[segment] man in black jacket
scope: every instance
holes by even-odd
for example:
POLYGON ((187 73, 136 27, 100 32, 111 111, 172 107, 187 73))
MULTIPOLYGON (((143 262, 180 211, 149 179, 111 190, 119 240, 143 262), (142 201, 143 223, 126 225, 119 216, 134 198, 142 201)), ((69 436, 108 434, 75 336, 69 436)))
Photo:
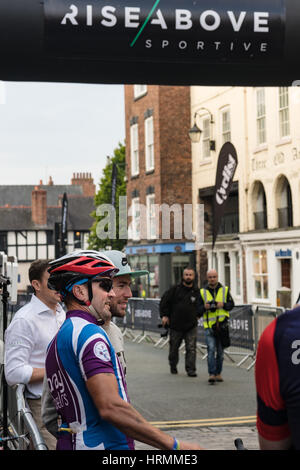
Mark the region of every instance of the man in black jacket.
POLYGON ((163 294, 160 304, 160 315, 162 319, 162 323, 164 327, 169 327, 170 338, 169 341, 170 346, 169 351, 169 358, 170 369, 172 374, 178 374, 177 367, 179 359, 179 348, 183 339, 185 343, 186 352, 185 357, 185 368, 189 377, 196 377, 196 350, 197 330, 199 314, 198 310, 199 298, 200 295, 199 290, 194 284, 195 278, 195 271, 191 268, 185 268, 183 272, 183 276, 180 284, 171 288, 163 294))

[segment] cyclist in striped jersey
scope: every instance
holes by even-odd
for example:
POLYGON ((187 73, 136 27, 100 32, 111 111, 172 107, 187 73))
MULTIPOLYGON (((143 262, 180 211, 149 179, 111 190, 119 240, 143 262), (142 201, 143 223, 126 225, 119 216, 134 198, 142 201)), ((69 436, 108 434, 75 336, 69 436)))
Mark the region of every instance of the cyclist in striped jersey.
POLYGON ((180 442, 151 425, 133 408, 129 402, 124 374, 118 358, 105 331, 99 326, 109 319, 111 315, 109 305, 115 294, 112 289, 112 278, 118 271, 108 258, 98 252, 89 251, 72 253, 52 262, 50 269, 49 286, 60 292, 68 310, 65 322, 49 346, 46 361, 46 370, 49 387, 57 410, 62 418, 57 445, 57 450, 98 450, 102 449, 117 450, 134 450, 134 439, 139 440, 159 449, 201 449, 197 444, 180 442))

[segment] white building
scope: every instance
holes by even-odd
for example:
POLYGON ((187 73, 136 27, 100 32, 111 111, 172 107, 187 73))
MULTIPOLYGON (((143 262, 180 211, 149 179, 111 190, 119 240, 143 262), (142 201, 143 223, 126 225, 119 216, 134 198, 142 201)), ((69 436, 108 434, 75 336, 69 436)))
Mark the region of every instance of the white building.
POLYGON ((191 87, 192 118, 197 112, 196 121, 202 131, 200 143, 193 145, 192 151, 193 169, 193 203, 204 203, 206 236, 204 247, 198 255, 198 266, 203 282, 207 268, 214 267, 219 271, 220 281, 230 285, 236 304, 247 303, 258 305, 276 306, 280 302, 286 306, 293 305, 298 296, 300 289, 297 282, 300 277, 300 209, 299 204, 300 144, 300 100, 298 88, 191 87), (230 197, 213 254, 211 248, 212 201, 219 151, 225 141, 231 141, 237 150, 238 162, 230 197), (290 300, 284 299, 280 291, 285 291, 290 300))

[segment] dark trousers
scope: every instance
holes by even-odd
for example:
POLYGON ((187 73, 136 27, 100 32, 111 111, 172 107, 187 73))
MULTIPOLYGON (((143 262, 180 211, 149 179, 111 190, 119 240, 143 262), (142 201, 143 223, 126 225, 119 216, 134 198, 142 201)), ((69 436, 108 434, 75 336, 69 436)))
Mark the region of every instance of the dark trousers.
POLYGON ((181 344, 184 339, 185 342, 185 352, 186 350, 185 359, 185 368, 187 373, 194 373, 196 370, 196 351, 197 329, 197 325, 196 327, 186 332, 181 332, 170 329, 169 332, 169 363, 171 368, 175 368, 179 361, 179 349, 181 344))

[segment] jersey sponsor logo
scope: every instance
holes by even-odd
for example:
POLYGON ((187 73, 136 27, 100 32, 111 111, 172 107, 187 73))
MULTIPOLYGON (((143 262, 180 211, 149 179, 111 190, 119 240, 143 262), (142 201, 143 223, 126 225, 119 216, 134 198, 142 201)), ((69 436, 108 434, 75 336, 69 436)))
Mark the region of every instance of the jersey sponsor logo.
POLYGON ((295 340, 292 344, 292 349, 296 349, 297 350, 293 352, 292 357, 292 362, 295 366, 296 365, 300 364, 300 340, 295 340))
POLYGON ((94 355, 100 359, 105 362, 109 362, 111 359, 110 354, 106 345, 103 341, 98 341, 94 346, 94 350, 93 348, 94 354, 94 355))
POLYGON ((69 403, 67 395, 65 391, 64 383, 62 375, 60 371, 51 375, 47 380, 50 392, 54 392, 54 396, 53 398, 56 408, 59 409, 69 405, 69 403))

